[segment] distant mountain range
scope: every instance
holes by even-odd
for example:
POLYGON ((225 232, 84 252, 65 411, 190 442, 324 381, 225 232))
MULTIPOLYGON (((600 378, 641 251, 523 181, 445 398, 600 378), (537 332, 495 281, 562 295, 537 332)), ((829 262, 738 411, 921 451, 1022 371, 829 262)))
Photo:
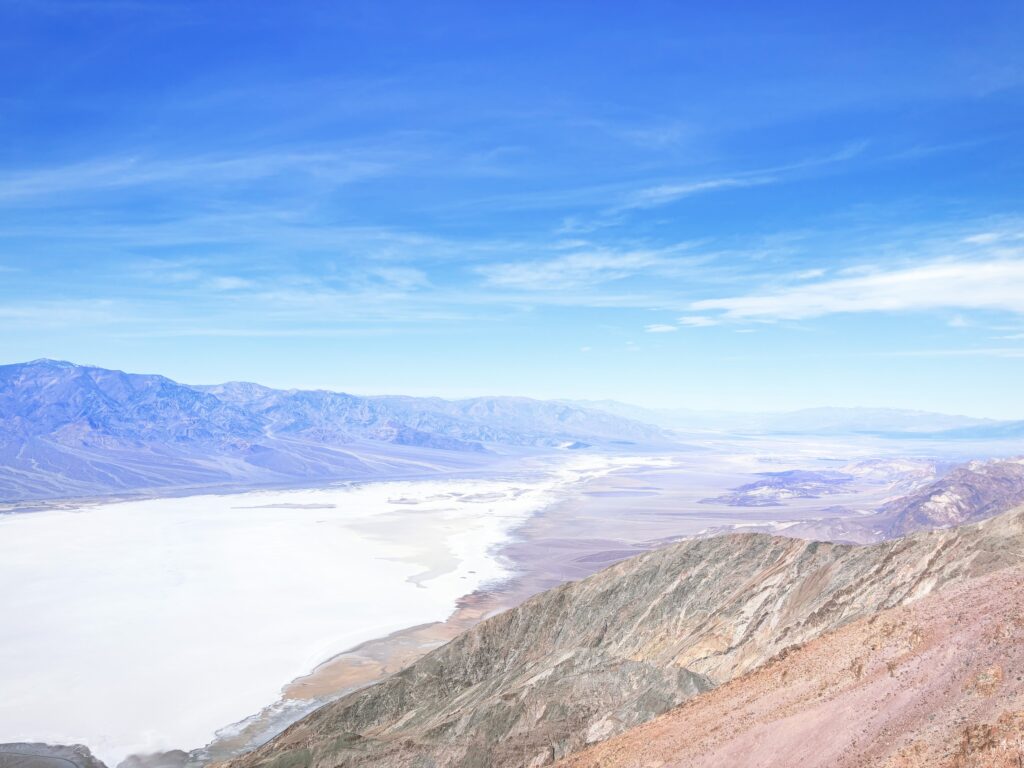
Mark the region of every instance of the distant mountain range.
POLYGON ((398 396, 367 397, 329 391, 279 390, 246 381, 196 387, 156 375, 142 375, 46 359, 0 367, 0 502, 88 496, 143 490, 294 483, 310 480, 411 476, 482 466, 499 454, 521 450, 576 449, 590 447, 679 445, 687 433, 869 435, 949 439, 1010 439, 1024 437, 1024 422, 1002 422, 903 410, 819 408, 780 414, 703 413, 681 410, 650 410, 612 401, 543 401, 512 397, 484 397, 456 401, 398 396))
POLYGON ((41 360, 0 367, 0 501, 95 495, 159 488, 284 483, 306 480, 421 475, 443 469, 471 468, 486 462, 491 452, 516 449, 547 449, 624 444, 662 445, 670 441, 661 429, 600 411, 522 398, 480 398, 459 401, 404 397, 363 397, 327 391, 274 390, 257 384, 235 382, 214 386, 188 386, 158 375, 140 375, 59 361, 41 360))
POLYGON ((698 411, 683 409, 649 409, 612 400, 591 401, 564 401, 576 407, 602 411, 625 418, 650 423, 682 432, 717 432, 735 434, 873 435, 881 437, 959 439, 1009 439, 1024 436, 1024 421, 1003 421, 904 409, 868 408, 813 408, 787 412, 754 412, 698 411))

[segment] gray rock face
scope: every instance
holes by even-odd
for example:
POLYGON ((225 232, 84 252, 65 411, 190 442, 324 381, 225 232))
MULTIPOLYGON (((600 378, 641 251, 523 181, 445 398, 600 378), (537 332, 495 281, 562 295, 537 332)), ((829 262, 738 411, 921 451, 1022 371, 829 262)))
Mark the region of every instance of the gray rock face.
POLYGON ((945 585, 1018 564, 1024 548, 1024 508, 975 525, 860 547, 812 542, 756 534, 740 534, 690 541, 627 560, 579 582, 562 585, 482 623, 383 682, 347 696, 311 714, 260 749, 232 761, 232 768, 331 766, 540 766, 647 720, 698 693, 752 670, 776 655, 878 610, 911 602, 945 585))

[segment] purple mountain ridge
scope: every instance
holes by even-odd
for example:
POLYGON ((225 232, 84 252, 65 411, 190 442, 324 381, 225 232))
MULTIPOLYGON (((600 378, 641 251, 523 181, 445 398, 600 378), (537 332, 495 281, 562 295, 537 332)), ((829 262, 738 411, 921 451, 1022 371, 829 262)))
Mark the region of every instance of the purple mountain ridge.
POLYGON ((103 495, 152 489, 287 483, 311 480, 420 475, 441 469, 471 468, 487 462, 493 453, 519 449, 553 449, 577 445, 637 444, 648 446, 667 444, 671 439, 659 428, 595 410, 523 398, 479 398, 460 401, 405 397, 364 397, 328 391, 276 390, 256 384, 235 382, 213 386, 189 386, 158 375, 133 374, 59 361, 41 360, 0 367, 0 501, 103 495))

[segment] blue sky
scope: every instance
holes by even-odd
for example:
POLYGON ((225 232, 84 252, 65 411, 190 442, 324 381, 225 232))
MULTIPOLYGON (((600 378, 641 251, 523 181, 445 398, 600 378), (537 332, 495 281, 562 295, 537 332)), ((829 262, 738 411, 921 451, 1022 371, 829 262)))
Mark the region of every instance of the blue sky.
POLYGON ((955 3, 605 3, 195 2, 116 0, 5 0, 0 15, 0 361, 53 357, 204 382, 249 378, 273 385, 452 396, 491 394, 618 399, 649 405, 697 408, 784 409, 823 405, 895 406, 1021 418, 1024 406, 1024 7, 1019 2, 955 3))

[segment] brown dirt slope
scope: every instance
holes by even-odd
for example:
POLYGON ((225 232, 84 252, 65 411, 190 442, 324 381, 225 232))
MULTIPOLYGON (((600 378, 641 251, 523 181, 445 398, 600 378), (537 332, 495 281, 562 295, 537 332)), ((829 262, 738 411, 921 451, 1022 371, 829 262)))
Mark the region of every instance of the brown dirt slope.
POLYGON ((857 768, 1021 768, 1024 757, 1024 565, 956 585, 911 604, 887 610, 815 639, 712 691, 694 698, 667 714, 558 763, 561 768, 857 768))

